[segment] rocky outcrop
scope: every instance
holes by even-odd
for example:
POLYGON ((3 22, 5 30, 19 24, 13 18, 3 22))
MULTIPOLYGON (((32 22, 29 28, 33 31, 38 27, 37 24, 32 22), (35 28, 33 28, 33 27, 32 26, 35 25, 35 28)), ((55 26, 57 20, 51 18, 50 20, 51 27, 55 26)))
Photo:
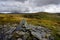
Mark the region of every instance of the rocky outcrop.
POLYGON ((7 26, 3 28, 2 28, 5 32, 1 30, 2 33, 0 33, 1 34, 0 37, 1 40, 54 40, 54 37, 52 37, 51 32, 52 31, 47 28, 39 26, 35 26, 30 24, 27 24, 25 20, 22 20, 18 26, 16 27, 9 27, 9 29, 8 29, 7 28, 7 26), (5 29, 6 29, 8 30, 5 30, 5 29))

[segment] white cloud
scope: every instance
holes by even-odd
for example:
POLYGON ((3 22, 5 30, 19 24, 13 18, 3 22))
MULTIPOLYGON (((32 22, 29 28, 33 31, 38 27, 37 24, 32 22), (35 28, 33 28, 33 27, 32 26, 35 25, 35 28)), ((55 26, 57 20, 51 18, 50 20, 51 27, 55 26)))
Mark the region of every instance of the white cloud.
MULTIPOLYGON (((60 12, 60 4, 56 5, 56 4, 46 4, 46 5, 42 5, 43 4, 47 2, 47 0, 45 2, 42 3, 42 1, 40 0, 41 1, 41 3, 40 3, 41 5, 39 6, 36 5, 39 4, 38 1, 37 2, 33 0, 28 0, 24 2, 23 3, 19 1, 19 2, 17 1, 17 2, 16 1, 0 1, 0 12, 5 12, 6 13, 6 12, 9 12, 10 13, 10 12, 18 12, 18 13, 21 13, 22 12, 22 13, 34 13, 34 12, 52 12, 52 13, 55 13, 55 12, 60 12), (42 6, 41 6, 42 5, 42 6)), ((48 3, 51 1, 48 1, 48 3)))
POLYGON ((60 13, 60 4, 58 5, 50 4, 52 5, 43 6, 44 12, 46 12, 57 13, 57 12, 60 13))

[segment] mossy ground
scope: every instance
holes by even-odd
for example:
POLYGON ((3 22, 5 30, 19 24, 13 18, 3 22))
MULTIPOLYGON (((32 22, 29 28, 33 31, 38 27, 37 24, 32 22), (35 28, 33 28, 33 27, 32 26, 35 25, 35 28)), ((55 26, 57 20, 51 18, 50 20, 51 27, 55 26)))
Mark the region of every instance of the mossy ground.
POLYGON ((58 14, 53 14, 45 13, 41 12, 43 13, 39 13, 27 14, 0 14, 0 24, 15 23, 19 23, 22 19, 24 19, 30 24, 36 25, 40 25, 44 27, 46 27, 52 30, 52 35, 56 36, 55 37, 55 40, 60 40, 60 15, 58 14))

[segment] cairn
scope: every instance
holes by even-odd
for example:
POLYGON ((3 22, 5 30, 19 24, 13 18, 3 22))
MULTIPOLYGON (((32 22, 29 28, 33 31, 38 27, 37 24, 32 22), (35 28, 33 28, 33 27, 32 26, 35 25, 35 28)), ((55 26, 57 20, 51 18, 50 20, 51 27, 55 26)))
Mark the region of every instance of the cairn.
MULTIPOLYGON (((0 33, 0 40, 54 40, 54 37, 51 35, 51 30, 48 29, 44 27, 41 27, 41 26, 34 26, 34 25, 29 25, 29 24, 27 24, 27 22, 24 20, 21 21, 20 24, 17 27, 11 27, 9 29, 4 32, 4 31, 1 30, 0 29, 1 33, 0 33)), ((8 28, 6 27, 5 29, 3 28, 2 29, 4 29, 4 30, 8 28)), ((1 28, 0 28, 1 29, 1 28)))

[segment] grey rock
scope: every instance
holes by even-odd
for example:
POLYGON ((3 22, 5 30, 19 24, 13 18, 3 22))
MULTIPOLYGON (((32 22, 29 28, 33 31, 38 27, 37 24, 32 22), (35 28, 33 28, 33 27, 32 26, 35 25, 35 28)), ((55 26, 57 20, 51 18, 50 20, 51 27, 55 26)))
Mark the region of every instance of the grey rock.
POLYGON ((50 30, 47 28, 40 26, 35 26, 30 24, 26 24, 28 23, 24 20, 22 20, 19 25, 16 26, 18 27, 12 27, 9 23, 8 25, 4 25, 4 27, 0 29, 3 29, 1 30, 0 31, 1 31, 0 35, 0 39, 2 39, 1 36, 2 38, 1 33, 3 33, 2 36, 4 34, 4 39, 7 40, 9 39, 14 40, 51 40, 55 38, 51 36, 51 30, 50 30), (9 24, 9 29, 7 29, 8 27, 9 24), (18 35, 18 38, 15 36, 18 35), (7 26, 7 27, 6 28, 6 26, 7 26), (4 32, 3 31, 4 29, 4 32), (47 37, 47 38, 46 39, 46 37, 47 37))
POLYGON ((23 40, 20 38, 16 39, 19 40, 23 40))

